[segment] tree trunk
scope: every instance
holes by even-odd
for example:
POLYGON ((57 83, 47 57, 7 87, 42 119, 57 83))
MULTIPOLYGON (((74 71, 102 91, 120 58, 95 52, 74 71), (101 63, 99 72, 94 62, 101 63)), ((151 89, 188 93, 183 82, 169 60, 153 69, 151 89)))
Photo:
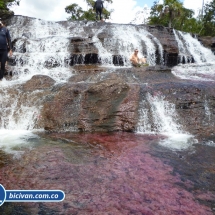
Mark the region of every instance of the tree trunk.
POLYGON ((169 22, 168 27, 171 28, 172 26, 173 14, 171 10, 169 12, 169 22))

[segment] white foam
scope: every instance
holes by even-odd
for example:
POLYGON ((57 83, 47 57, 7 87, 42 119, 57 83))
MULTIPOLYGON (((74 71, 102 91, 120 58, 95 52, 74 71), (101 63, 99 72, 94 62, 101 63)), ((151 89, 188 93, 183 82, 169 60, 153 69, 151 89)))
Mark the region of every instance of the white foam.
POLYGON ((196 141, 192 135, 187 132, 185 132, 179 122, 179 118, 175 109, 175 105, 165 100, 165 97, 158 91, 153 97, 151 94, 147 94, 146 99, 140 103, 139 116, 139 121, 137 127, 137 133, 148 134, 160 134, 165 137, 160 143, 161 145, 169 148, 173 150, 183 150, 189 148, 196 141))
POLYGON ((205 145, 215 147, 215 142, 213 141, 207 141, 205 144, 205 145))
POLYGON ((20 148, 24 147, 31 148, 32 146, 32 142, 29 141, 30 139, 35 138, 39 138, 38 136, 31 131, 25 130, 11 130, 1 129, 0 132, 0 149, 6 152, 14 155, 17 156, 23 153, 22 149, 20 148))
POLYGON ((194 136, 189 134, 183 133, 163 133, 161 134, 166 135, 167 138, 166 138, 159 142, 159 144, 165 147, 169 148, 173 150, 185 150, 192 146, 193 144, 198 142, 195 138, 194 140, 194 136))
POLYGON ((215 64, 213 63, 199 63, 197 64, 181 64, 176 66, 172 69, 172 73, 182 79, 186 79, 200 81, 215 81, 215 64))

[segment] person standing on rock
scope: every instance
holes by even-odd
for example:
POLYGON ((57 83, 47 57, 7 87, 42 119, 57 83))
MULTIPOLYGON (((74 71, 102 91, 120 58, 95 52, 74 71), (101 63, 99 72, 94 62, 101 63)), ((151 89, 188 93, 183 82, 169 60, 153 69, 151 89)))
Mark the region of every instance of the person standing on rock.
POLYGON ((134 52, 131 57, 130 60, 133 66, 138 67, 142 66, 143 65, 147 65, 146 62, 147 64, 146 59, 144 55, 143 58, 139 58, 138 55, 138 49, 135 49, 134 52))
POLYGON ((12 47, 10 34, 8 30, 3 24, 1 20, 0 21, 0 59, 1 65, 0 76, 0 80, 2 80, 5 72, 5 65, 7 60, 8 54, 10 55, 8 56, 12 56, 12 47), (8 52, 8 45, 9 46, 9 54, 8 52))
POLYGON ((102 20, 102 16, 101 16, 103 8, 103 4, 102 0, 96 0, 94 7, 94 8, 96 11, 96 19, 97 21, 99 15, 100 19, 101 20, 102 20))

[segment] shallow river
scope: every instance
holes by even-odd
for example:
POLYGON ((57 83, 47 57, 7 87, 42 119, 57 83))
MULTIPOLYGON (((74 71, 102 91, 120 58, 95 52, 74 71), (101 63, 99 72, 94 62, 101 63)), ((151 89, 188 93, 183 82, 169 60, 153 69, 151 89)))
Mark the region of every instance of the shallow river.
POLYGON ((19 143, 15 145, 11 144, 7 147, 1 146, 0 157, 0 181, 6 190, 12 190, 44 189, 48 190, 59 189, 65 192, 65 200, 58 203, 5 203, 0 208, 0 214, 8 215, 47 214, 62 214, 99 215, 103 214, 118 215, 134 214, 139 215, 168 215, 181 214, 204 215, 215 214, 215 148, 214 143, 205 140, 191 146, 185 150, 175 150, 167 148, 159 144, 165 137, 157 135, 146 135, 130 133, 79 133, 49 134, 39 133, 35 135, 27 135, 19 139, 19 143))

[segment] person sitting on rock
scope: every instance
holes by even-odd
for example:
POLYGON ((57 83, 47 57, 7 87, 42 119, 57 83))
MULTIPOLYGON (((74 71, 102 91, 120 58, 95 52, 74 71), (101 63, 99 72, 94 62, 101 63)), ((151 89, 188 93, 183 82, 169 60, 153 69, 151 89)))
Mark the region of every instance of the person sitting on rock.
POLYGON ((138 67, 143 66, 141 65, 146 65, 147 61, 145 56, 142 57, 144 58, 139 58, 138 55, 138 49, 135 49, 134 52, 131 57, 130 60, 133 66, 138 67))
POLYGON ((96 11, 96 21, 98 18, 98 14, 100 18, 100 20, 102 20, 102 16, 101 16, 103 8, 103 2, 100 0, 96 0, 95 5, 94 3, 94 8, 96 11))

